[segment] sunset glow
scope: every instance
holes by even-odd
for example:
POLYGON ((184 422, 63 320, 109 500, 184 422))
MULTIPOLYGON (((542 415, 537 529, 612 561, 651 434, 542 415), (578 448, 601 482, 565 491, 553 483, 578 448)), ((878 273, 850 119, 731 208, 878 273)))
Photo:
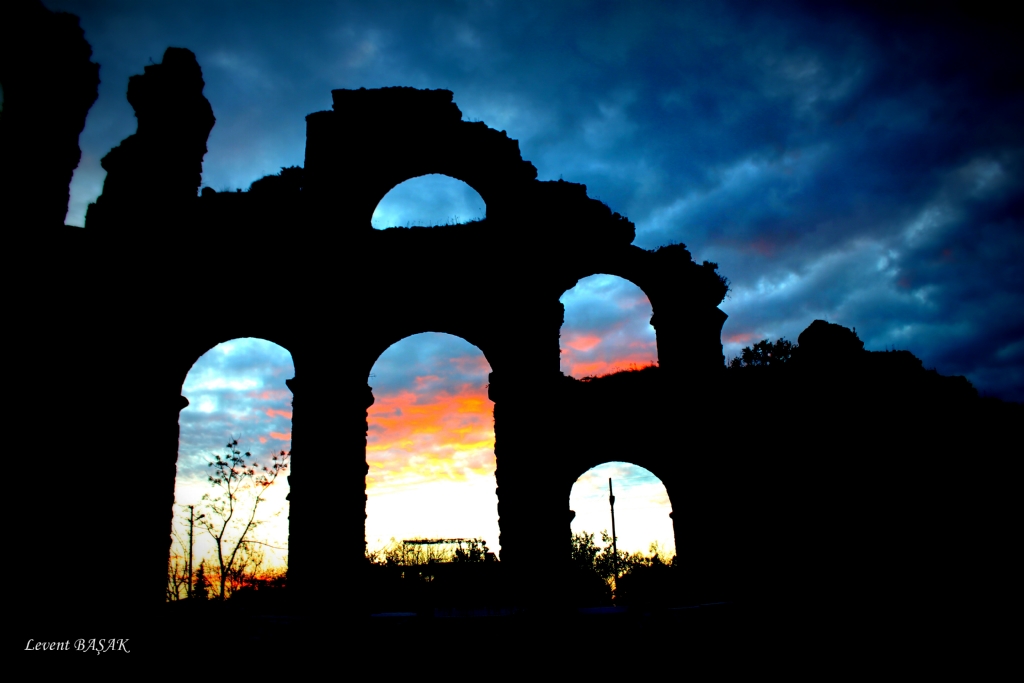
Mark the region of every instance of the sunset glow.
MULTIPOLYGON (((490 366, 480 350, 456 336, 427 332, 407 338, 390 347, 379 357, 369 376, 375 403, 368 409, 366 539, 372 551, 395 539, 423 537, 481 537, 494 552, 500 551, 495 478, 493 407, 486 390, 490 366)), ((295 374, 289 353, 281 347, 259 339, 236 339, 213 348, 196 362, 181 389, 191 404, 180 413, 181 432, 176 490, 175 528, 184 539, 182 505, 201 505, 202 494, 212 492, 207 462, 233 438, 264 462, 274 453, 291 450, 291 393, 283 381, 295 374)), ((619 278, 602 275, 586 278, 561 298, 567 310, 562 333, 562 367, 578 378, 648 365, 658 358, 649 303, 637 286, 619 278)), ((672 547, 671 526, 665 522, 670 507, 660 483, 647 472, 621 462, 612 473, 623 487, 621 540, 624 548, 645 551, 656 540, 664 550, 672 547)), ((287 566, 287 483, 283 478, 269 490, 259 516, 267 520, 259 530, 259 539, 268 543, 268 566, 287 566)), ((588 497, 586 485, 608 475, 596 469, 583 477, 573 491, 578 526, 596 534, 606 527, 606 496, 588 497)), ((208 536, 196 534, 196 557, 214 556, 214 546, 208 536)))
POLYGON ((495 479, 493 406, 485 391, 490 367, 480 350, 460 338, 432 332, 407 337, 384 352, 372 369, 370 381, 376 401, 368 410, 367 464, 367 513, 366 536, 369 548, 374 551, 394 539, 453 537, 484 537, 492 551, 498 551, 497 501, 495 479))
MULTIPOLYGON (((284 381, 295 374, 290 354, 280 346, 261 339, 243 338, 219 344, 198 359, 188 374, 182 387, 182 394, 191 402, 179 415, 180 430, 173 527, 182 541, 187 540, 188 510, 183 506, 194 505, 197 515, 203 512, 203 494, 217 495, 218 491, 208 480, 211 470, 207 463, 217 454, 226 454, 225 444, 236 438, 241 452, 250 451, 260 464, 269 465, 272 455, 291 449, 291 393, 284 381)), ((256 531, 254 538, 265 542, 266 568, 284 568, 287 562, 288 520, 288 481, 282 477, 266 491, 264 502, 260 504, 258 518, 266 521, 256 531)), ((216 566, 215 544, 208 534, 196 528, 194 539, 194 566, 205 557, 208 566, 216 566)), ((172 554, 182 550, 176 540, 172 545, 172 554)))

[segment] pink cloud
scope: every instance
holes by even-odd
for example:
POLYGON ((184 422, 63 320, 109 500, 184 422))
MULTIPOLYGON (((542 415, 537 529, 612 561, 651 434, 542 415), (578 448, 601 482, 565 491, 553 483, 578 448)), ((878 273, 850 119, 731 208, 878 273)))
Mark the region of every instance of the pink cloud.
POLYGON ((563 340, 563 345, 576 351, 586 352, 592 349, 602 342, 602 338, 594 334, 574 334, 563 340))
POLYGON ((752 340, 754 337, 754 333, 736 333, 725 337, 726 343, 741 344, 746 343, 752 340))
POLYGON ((292 393, 287 389, 266 389, 262 391, 253 391, 248 394, 249 398, 275 402, 286 402, 291 399, 292 393))

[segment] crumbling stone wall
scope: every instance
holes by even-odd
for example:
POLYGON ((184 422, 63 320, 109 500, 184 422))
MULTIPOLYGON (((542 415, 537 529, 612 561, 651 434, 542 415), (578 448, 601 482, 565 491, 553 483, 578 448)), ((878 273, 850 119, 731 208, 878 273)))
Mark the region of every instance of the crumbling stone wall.
MULTIPOLYGON (((88 212, 83 255, 92 270, 78 286, 96 323, 95 333, 80 345, 82 368, 95 368, 80 422, 84 426, 101 417, 96 406, 116 402, 122 406, 117 440, 149 449, 135 469, 115 470, 98 487, 97 495, 116 498, 142 478, 153 483, 133 503, 135 600, 162 603, 169 537, 174 485, 178 412, 188 403, 180 388, 195 359, 219 342, 247 335, 269 339, 288 349, 294 362, 289 577, 291 589, 322 602, 323 538, 335 538, 332 566, 361 567, 365 548, 366 411, 374 399, 367 375, 378 356, 392 344, 415 333, 433 331, 457 335, 481 348, 492 368, 488 392, 494 407, 502 564, 521 577, 522 600, 557 605, 560 585, 527 570, 537 555, 557 557, 565 552, 567 490, 562 477, 537 478, 539 459, 570 472, 582 462, 574 455, 601 445, 586 434, 613 431, 619 441, 632 431, 621 423, 596 424, 598 412, 577 411, 562 438, 550 439, 550 451, 537 451, 551 421, 578 397, 565 388, 558 364, 558 338, 564 312, 558 298, 582 277, 604 271, 636 282, 652 300, 663 375, 685 377, 696 395, 723 369, 719 333, 724 316, 716 307, 726 290, 713 267, 694 264, 685 248, 649 252, 633 246, 634 225, 571 182, 537 182, 535 168, 520 156, 517 142, 481 123, 464 122, 450 92, 401 88, 334 92, 334 110, 309 115, 305 166, 237 193, 197 192, 206 140, 214 120, 193 53, 171 47, 162 61, 129 80, 129 97, 139 119, 139 130, 104 157, 105 190, 88 212), (427 173, 444 173, 476 188, 487 204, 486 218, 473 224, 375 231, 368 222, 378 202, 396 184, 427 173), (272 283, 256 297, 238 297, 234 287, 254 274, 272 283), (124 368, 124 381, 111 381, 98 368, 124 368), (132 343, 135 338, 160 341, 160 354, 149 345, 132 343), (345 336, 344 360, 340 360, 339 331, 345 336), (130 381, 144 370, 145 382, 130 381)), ((663 460, 679 455, 661 450, 663 460)))
POLYGON ((485 201, 489 217, 493 212, 506 213, 516 209, 511 200, 521 195, 525 184, 537 178, 534 166, 521 158, 518 142, 480 122, 465 122, 449 91, 395 87, 372 90, 333 90, 333 111, 315 113, 307 116, 306 175, 304 190, 320 210, 344 206, 347 214, 370 230, 370 219, 378 203, 392 188, 408 179, 431 173, 440 173, 463 181, 475 189, 485 201))
POLYGON ((68 207, 70 182, 81 157, 78 139, 85 125, 86 115, 98 96, 99 65, 91 61, 92 52, 75 15, 50 12, 39 1, 11 0, 0 5, 0 85, 3 89, 3 107, 0 117, 0 202, 9 221, 4 228, 10 230, 21 224, 63 226, 68 207))
MULTIPOLYGON (((360 331, 348 352, 360 362, 351 381, 363 383, 378 355, 393 343, 418 332, 435 331, 458 335, 480 347, 491 366, 489 395, 494 405, 501 555, 503 564, 526 569, 538 554, 558 556, 564 550, 567 491, 559 478, 537 479, 537 461, 590 446, 582 437, 551 445, 551 454, 536 452, 547 417, 566 409, 558 363, 558 337, 564 312, 558 298, 581 278, 596 273, 618 274, 638 284, 652 300, 663 372, 689 377, 696 391, 724 366, 719 333, 726 316, 717 308, 727 289, 712 264, 696 265, 684 247, 649 252, 633 246, 633 223, 587 195, 585 186, 562 181, 539 182, 533 165, 522 159, 515 141, 481 123, 463 122, 450 92, 391 88, 379 90, 334 91, 334 110, 309 115, 303 193, 306 223, 322 226, 314 239, 332 251, 334 274, 331 288, 363 303, 352 320, 360 331), (398 183, 427 173, 442 173, 469 183, 487 203, 486 219, 466 225, 374 231, 368 225, 376 204, 398 183)), ((339 523, 322 501, 332 500, 329 483, 303 468, 303 452, 310 444, 329 441, 334 425, 313 426, 297 411, 293 436, 292 515, 309 506, 319 508, 307 517, 322 525, 339 523)), ((336 457, 354 481, 365 474, 365 411, 373 394, 353 390, 351 424, 360 426, 361 436, 336 457)), ((301 548, 310 546, 329 529, 292 524, 290 567, 302 572, 301 548)), ((362 536, 365 497, 352 494, 352 512, 344 512, 347 537, 362 536)), ((535 600, 556 600, 557 587, 536 585, 529 588, 535 600)), ((585 431, 594 427, 585 416, 575 427, 585 431)), ((353 561, 363 548, 352 546, 353 561)))
POLYGON ((136 238, 149 231, 164 233, 187 221, 187 210, 192 209, 201 181, 202 161, 207 150, 206 141, 215 121, 211 106, 203 94, 204 80, 194 54, 185 48, 167 48, 161 63, 145 66, 144 74, 130 77, 128 87, 128 99, 134 109, 138 124, 137 131, 108 153, 100 163, 107 172, 102 195, 89 207, 86 218, 86 227, 120 238, 136 238))
MULTIPOLYGON (((569 489, 578 475, 598 462, 627 459, 655 472, 668 488, 683 574, 702 599, 766 598, 783 608, 801 596, 853 605, 909 595, 948 605, 939 588, 993 584, 990 568, 1013 566, 991 549, 1004 546, 1014 496, 1001 494, 1005 443, 1013 443, 1021 406, 993 406, 964 384, 937 379, 897 354, 872 364, 846 333, 818 324, 800 339, 804 365, 782 382, 765 373, 727 374, 722 362, 720 303, 727 287, 713 263, 696 264, 681 244, 649 252, 633 246, 634 226, 571 182, 540 182, 513 139, 480 123, 463 122, 449 91, 335 91, 335 110, 309 115, 305 168, 245 193, 196 193, 212 113, 202 93, 202 75, 192 53, 174 49, 130 83, 140 129, 105 158, 108 179, 83 232, 50 231, 66 209, 66 181, 59 193, 44 192, 73 169, 70 138, 39 147, 41 186, 18 185, 29 199, 0 202, 8 220, 38 202, 36 220, 23 232, 42 237, 19 252, 9 276, 18 288, 11 317, 14 452, 33 456, 29 491, 44 491, 45 505, 32 498, 34 525, 18 525, 11 544, 34 569, 16 620, 48 628, 53 611, 82 615, 53 641, 95 632, 104 615, 117 628, 163 603, 182 384, 195 359, 219 342, 243 336, 265 337, 289 350, 295 363, 291 495, 290 585, 320 610, 356 608, 358 575, 349 574, 347 592, 324 592, 324 569, 360 567, 364 551, 366 411, 374 399, 366 375, 383 349, 411 334, 430 331, 453 333, 480 347, 492 368, 489 390, 494 409, 502 559, 532 605, 558 605, 559 583, 533 570, 530 558, 564 556, 569 489), (661 367, 582 384, 558 373, 561 294, 594 272, 620 275, 639 285, 652 301, 661 367), (437 171, 466 181, 487 201, 487 219, 467 225, 373 231, 368 224, 377 201, 402 180, 437 171), (67 560, 92 554, 130 571, 121 590, 85 590, 65 571, 67 560), (951 549, 982 561, 970 581, 934 569, 947 564, 951 549), (269 283, 257 296, 237 296, 237 285, 255 275, 269 283), (114 508, 114 532, 98 536, 93 517, 114 508), (118 405, 119 425, 109 425, 103 406, 118 405), (95 454, 97 439, 121 450, 95 454)), ((4 161, 36 152, 11 141, 46 137, 25 115, 16 72, 5 60, 4 161)), ((72 107, 53 107, 52 130, 79 131, 96 80, 75 28, 67 39, 80 56, 72 107)))

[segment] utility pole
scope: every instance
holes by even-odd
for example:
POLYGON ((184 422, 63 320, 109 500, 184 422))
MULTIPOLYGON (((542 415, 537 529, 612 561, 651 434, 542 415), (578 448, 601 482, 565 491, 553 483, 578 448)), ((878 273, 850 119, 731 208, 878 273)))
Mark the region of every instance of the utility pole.
POLYGON ((190 600, 193 596, 193 540, 194 518, 194 505, 189 505, 190 513, 189 539, 188 560, 188 573, 187 596, 190 600))
POLYGON ((618 573, 617 538, 615 524, 614 506, 615 500, 615 496, 613 495, 612 478, 609 478, 608 482, 609 490, 609 501, 611 513, 612 532, 613 555, 614 559, 613 564, 615 580, 617 584, 618 573))

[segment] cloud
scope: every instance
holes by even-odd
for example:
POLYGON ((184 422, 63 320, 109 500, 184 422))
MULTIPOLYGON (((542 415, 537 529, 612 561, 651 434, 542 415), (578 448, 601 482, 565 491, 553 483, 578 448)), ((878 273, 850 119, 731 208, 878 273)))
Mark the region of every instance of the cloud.
POLYGON ((229 341, 214 347, 196 361, 183 383, 182 393, 191 402, 179 415, 180 428, 178 470, 179 477, 204 479, 207 471, 206 463, 213 453, 225 453, 224 445, 236 438, 242 451, 251 451, 254 456, 263 457, 270 452, 265 445, 269 439, 285 442, 277 445, 277 450, 290 450, 291 414, 291 392, 283 382, 295 372, 290 355, 284 348, 265 340, 246 338, 229 341))
POLYGON ((382 546, 391 538, 438 537, 484 537, 496 551, 498 545, 493 418, 493 403, 487 398, 486 383, 490 368, 479 349, 452 335, 428 333, 407 338, 384 351, 370 373, 375 402, 368 410, 367 463, 367 539, 373 549, 382 546))
MULTIPOLYGON (((228 454, 225 444, 237 439, 240 452, 251 452, 254 462, 269 466, 271 457, 282 450, 290 451, 291 425, 291 393, 283 381, 293 375, 294 369, 290 354, 280 346, 261 339, 244 338, 225 342, 208 351, 196 361, 183 382, 182 392, 191 402, 179 415, 179 450, 175 488, 174 524, 180 535, 187 523, 181 507, 190 504, 200 506, 203 494, 216 493, 207 480, 211 470, 207 463, 217 454, 228 454)), ((283 476, 267 493, 260 518, 267 522, 260 529, 261 538, 273 546, 287 547, 288 484, 283 476)), ((286 551, 268 549, 268 566, 283 566, 286 561, 286 551)), ((196 556, 214 557, 214 549, 204 534, 197 544, 196 556)))
MULTIPOLYGON (((202 181, 218 189, 247 187, 253 180, 303 160, 306 113, 330 108, 330 89, 402 85, 452 89, 465 116, 509 133, 543 178, 585 182, 590 193, 637 223, 637 245, 647 248, 683 241, 699 260, 714 260, 733 285, 726 336, 794 337, 817 316, 857 328, 869 345, 902 344, 943 373, 964 373, 984 391, 1024 401, 1024 363, 1005 350, 1020 340, 1021 260, 1024 130, 1024 59, 1010 24, 988 4, 851 3, 750 2, 650 4, 551 3, 535 7, 514 3, 406 3, 306 2, 300 6, 121 3, 48 0, 48 7, 76 12, 101 66, 100 95, 82 134, 83 159, 73 181, 69 222, 78 225, 105 177, 99 160, 136 127, 124 94, 127 80, 171 44, 196 51, 216 116, 202 181)), ((408 198, 407 221, 438 203, 429 194, 408 198)))
POLYGON ((381 493, 440 480, 463 481, 481 476, 493 478, 495 466, 494 454, 493 405, 487 397, 485 385, 489 369, 480 351, 460 338, 434 333, 426 333, 408 338, 390 348, 379 358, 372 371, 374 403, 368 410, 367 461, 370 467, 366 486, 381 493))
POLYGON ((396 343, 383 352, 372 368, 368 382, 373 389, 375 396, 387 396, 417 384, 430 383, 433 391, 442 391, 451 394, 457 393, 467 384, 483 389, 487 382, 487 377, 491 368, 478 348, 457 336, 437 333, 423 333, 408 337, 396 343))
POLYGON ((658 361, 655 330, 650 324, 652 308, 645 294, 635 285, 621 278, 608 275, 595 275, 580 280, 575 287, 565 293, 560 299, 565 307, 564 320, 560 335, 560 363, 563 372, 577 378, 605 374, 634 367, 642 367, 658 361))

